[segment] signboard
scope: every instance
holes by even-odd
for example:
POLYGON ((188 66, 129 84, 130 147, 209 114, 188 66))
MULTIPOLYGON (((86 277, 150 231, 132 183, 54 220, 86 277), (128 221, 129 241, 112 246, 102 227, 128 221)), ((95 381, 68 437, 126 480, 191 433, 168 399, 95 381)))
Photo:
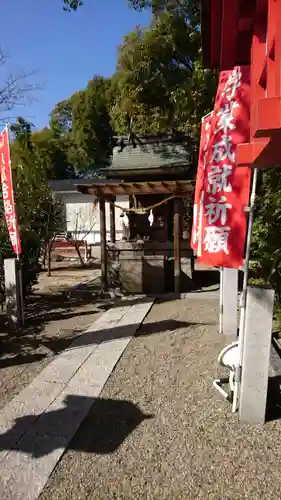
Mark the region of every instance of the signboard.
POLYGON ((209 114, 203 117, 201 121, 201 137, 200 142, 198 164, 195 190, 193 212, 193 222, 192 231, 191 246, 195 251, 200 253, 200 248, 201 242, 200 237, 200 226, 202 226, 202 211, 203 191, 204 175, 206 164, 206 158, 210 137, 210 132, 212 116, 213 113, 209 113, 209 114))
POLYGON ((5 128, 0 135, 0 166, 2 190, 2 194, 4 207, 4 212, 9 233, 14 253, 18 256, 21 254, 21 246, 20 237, 17 218, 16 215, 13 191, 12 176, 10 155, 8 127, 5 128))
POLYGON ((248 167, 236 167, 236 153, 237 145, 248 141, 249 137, 250 117, 250 68, 241 66, 229 71, 221 72, 214 109, 210 123, 210 133, 205 160, 204 176, 201 197, 201 223, 199 222, 199 233, 197 247, 198 262, 212 266, 238 268, 243 264, 247 219, 245 208, 248 205, 251 173, 248 167))

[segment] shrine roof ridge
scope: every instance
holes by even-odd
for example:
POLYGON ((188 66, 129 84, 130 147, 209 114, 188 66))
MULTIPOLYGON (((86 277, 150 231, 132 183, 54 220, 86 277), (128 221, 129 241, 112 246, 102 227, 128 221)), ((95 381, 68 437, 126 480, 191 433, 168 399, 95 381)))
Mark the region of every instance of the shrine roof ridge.
POLYGON ((193 160, 194 153, 193 149, 189 148, 187 143, 181 142, 161 141, 146 143, 140 143, 136 141, 135 145, 128 142, 127 146, 121 143, 113 149, 113 155, 111 165, 107 168, 102 170, 102 172, 106 171, 107 176, 110 172, 114 178, 114 171, 135 172, 140 171, 165 170, 166 172, 170 169, 187 169, 194 163, 193 160))
POLYGON ((142 134, 132 133, 130 137, 127 133, 127 135, 120 135, 114 136, 114 139, 117 144, 121 139, 124 143, 124 147, 130 144, 134 141, 139 145, 143 144, 143 145, 147 144, 164 143, 179 143, 184 142, 189 143, 193 142, 190 136, 183 132, 179 131, 174 131, 176 132, 168 133, 142 134))

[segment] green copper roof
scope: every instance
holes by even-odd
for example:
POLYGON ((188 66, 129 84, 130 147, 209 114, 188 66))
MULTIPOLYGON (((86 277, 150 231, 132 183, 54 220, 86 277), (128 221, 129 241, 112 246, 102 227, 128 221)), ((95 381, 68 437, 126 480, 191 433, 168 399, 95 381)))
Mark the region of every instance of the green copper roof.
POLYGON ((112 163, 108 170, 128 170, 133 171, 141 169, 160 169, 172 167, 173 169, 177 167, 189 167, 191 163, 191 155, 188 149, 188 145, 184 142, 178 143, 174 143, 171 141, 154 141, 156 142, 144 143, 135 143, 135 146, 130 143, 124 146, 125 147, 116 146, 113 151, 113 156, 112 163))

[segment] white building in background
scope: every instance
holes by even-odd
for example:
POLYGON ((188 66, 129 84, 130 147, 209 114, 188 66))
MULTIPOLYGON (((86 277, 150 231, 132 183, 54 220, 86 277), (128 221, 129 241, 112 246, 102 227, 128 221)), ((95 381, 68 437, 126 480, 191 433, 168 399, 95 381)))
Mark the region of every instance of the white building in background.
MULTIPOLYGON (((72 239, 84 239, 89 245, 94 244, 99 244, 100 240, 100 223, 99 204, 94 196, 82 194, 78 192, 76 186, 79 184, 91 184, 91 179, 66 179, 68 180, 50 181, 49 185, 52 190, 61 200, 64 208, 66 225, 65 231, 71 234, 72 239)), ((116 204, 123 208, 115 208, 116 241, 122 239, 123 231, 123 225, 120 217, 123 209, 129 208, 129 198, 125 196, 116 197, 116 204)), ((110 207, 108 202, 106 202, 106 219, 107 239, 110 240, 110 207)), ((98 183, 97 178, 92 181, 98 183)))

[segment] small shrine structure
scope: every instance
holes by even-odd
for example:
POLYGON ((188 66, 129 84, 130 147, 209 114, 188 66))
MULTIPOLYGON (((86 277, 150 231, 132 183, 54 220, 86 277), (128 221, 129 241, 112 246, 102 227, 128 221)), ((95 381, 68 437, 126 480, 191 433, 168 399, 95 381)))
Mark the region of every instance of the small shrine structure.
POLYGON ((80 192, 98 197, 100 206, 101 250, 102 276, 103 286, 107 288, 111 263, 109 255, 115 254, 115 267, 118 271, 118 280, 122 288, 132 293, 151 293, 180 292, 190 290, 192 285, 193 253, 190 247, 190 230, 184 227, 184 202, 189 199, 190 205, 193 196, 195 172, 191 141, 184 135, 175 133, 171 135, 164 134, 145 137, 119 137, 113 151, 113 158, 110 166, 103 170, 104 180, 90 185, 80 185, 76 187, 80 192), (122 241, 115 241, 115 216, 116 196, 124 196, 129 198, 129 209, 122 214, 124 233, 122 241), (105 201, 110 201, 110 243, 106 239, 105 201))
POLYGON ((201 0, 201 22, 204 66, 211 69, 229 70, 238 65, 251 65, 251 120, 250 139, 248 143, 240 144, 237 151, 237 164, 257 168, 262 168, 281 164, 280 146, 281 130, 281 19, 281 0, 201 0))

